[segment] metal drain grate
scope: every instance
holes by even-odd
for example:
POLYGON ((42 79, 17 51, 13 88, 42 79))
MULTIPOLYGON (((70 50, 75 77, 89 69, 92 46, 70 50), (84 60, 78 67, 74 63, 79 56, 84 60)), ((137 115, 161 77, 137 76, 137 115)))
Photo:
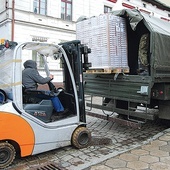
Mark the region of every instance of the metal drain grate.
POLYGON ((39 166, 41 165, 37 166, 39 167, 34 168, 34 170, 63 170, 63 168, 57 166, 53 163, 48 163, 44 165, 39 166))

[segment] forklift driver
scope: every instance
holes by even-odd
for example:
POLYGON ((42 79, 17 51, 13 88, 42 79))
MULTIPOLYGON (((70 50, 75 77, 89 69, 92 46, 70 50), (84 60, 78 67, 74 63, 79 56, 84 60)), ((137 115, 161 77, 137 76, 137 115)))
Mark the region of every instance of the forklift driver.
MULTIPOLYGON (((22 83, 24 87, 24 91, 31 90, 37 90, 38 86, 37 82, 38 83, 41 84, 45 84, 49 82, 53 79, 53 75, 48 75, 50 76, 46 77, 45 78, 40 75, 37 69, 37 63, 35 61, 31 60, 27 60, 24 64, 24 68, 25 68, 22 72, 22 83)), ((64 108, 61 103, 58 97, 54 96, 52 96, 51 98, 50 96, 51 102, 52 100, 53 106, 54 108, 57 113, 65 113, 64 108)))

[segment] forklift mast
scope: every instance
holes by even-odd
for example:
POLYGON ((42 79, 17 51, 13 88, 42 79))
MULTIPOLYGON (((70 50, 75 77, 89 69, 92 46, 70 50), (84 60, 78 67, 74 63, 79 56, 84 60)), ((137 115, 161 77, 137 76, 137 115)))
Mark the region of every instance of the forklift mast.
MULTIPOLYGON (((84 89, 83 78, 83 72, 87 70, 90 66, 91 68, 91 63, 88 63, 88 53, 92 52, 91 51, 88 47, 82 44, 81 43, 79 40, 73 40, 75 41, 71 41, 59 44, 60 45, 62 45, 62 47, 65 51, 68 57, 69 62, 74 76, 75 82, 77 89, 79 103, 80 117, 80 121, 86 122, 85 111, 84 89)), ((65 78, 64 82, 65 90, 69 93, 74 94, 71 80, 70 76, 69 71, 65 62, 63 60, 62 65, 63 63, 64 72, 64 76, 63 77, 65 78)))

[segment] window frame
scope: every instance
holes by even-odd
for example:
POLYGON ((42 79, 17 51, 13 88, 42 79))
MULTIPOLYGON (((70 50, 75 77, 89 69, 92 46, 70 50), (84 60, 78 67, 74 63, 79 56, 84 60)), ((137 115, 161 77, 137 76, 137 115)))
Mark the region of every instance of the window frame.
POLYGON ((61 14, 61 19, 69 21, 72 21, 72 4, 72 0, 61 0, 61 14), (68 9, 70 9, 71 13, 70 11, 70 15, 68 15, 68 9), (63 10, 62 9, 63 8, 62 4, 64 4, 64 10, 63 10), (71 7, 69 8, 68 8, 69 4, 71 7), (63 12, 65 13, 62 13, 62 11, 65 11, 63 12))
POLYGON ((47 0, 34 0, 33 3, 33 11, 35 14, 46 15, 47 15, 47 0), (42 9, 44 9, 44 12, 42 12, 42 9), (44 5, 45 6, 42 5, 43 3, 44 5), (35 5, 36 2, 36 7, 35 5))
POLYGON ((108 13, 112 11, 112 7, 106 5, 104 5, 104 13, 108 13), (105 11, 105 9, 107 9, 107 11, 105 11), (108 9, 110 9, 108 10, 108 9), (110 11, 109 11, 110 10, 110 11))

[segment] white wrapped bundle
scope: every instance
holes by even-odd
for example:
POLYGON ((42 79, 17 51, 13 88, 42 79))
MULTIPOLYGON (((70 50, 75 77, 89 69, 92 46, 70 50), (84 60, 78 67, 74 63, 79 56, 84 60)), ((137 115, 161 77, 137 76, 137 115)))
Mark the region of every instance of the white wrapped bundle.
POLYGON ((104 14, 97 17, 93 17, 86 20, 81 21, 77 23, 76 28, 76 33, 77 39, 81 40, 82 43, 88 45, 92 52, 89 55, 89 60, 92 64, 92 68, 97 68, 102 69, 100 68, 117 69, 121 69, 128 68, 127 53, 127 41, 126 26, 125 19, 114 15, 112 14, 104 14))

